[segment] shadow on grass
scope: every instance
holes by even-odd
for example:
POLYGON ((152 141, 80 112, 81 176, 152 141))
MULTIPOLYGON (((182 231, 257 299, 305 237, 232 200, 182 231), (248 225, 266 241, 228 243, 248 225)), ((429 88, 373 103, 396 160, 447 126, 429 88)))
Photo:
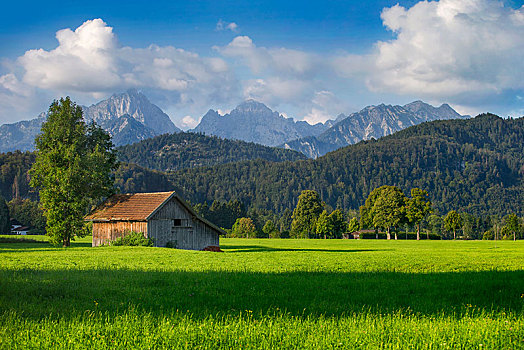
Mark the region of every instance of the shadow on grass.
POLYGON ((300 317, 311 315, 339 316, 355 312, 391 313, 408 310, 421 315, 446 315, 452 317, 459 317, 472 312, 512 312, 521 315, 523 311, 524 271, 435 273, 420 274, 388 272, 357 273, 315 272, 270 273, 238 272, 190 272, 140 271, 105 269, 83 270, 25 270, 0 270, 0 312, 13 311, 24 317, 39 319, 51 315, 59 315, 64 318, 74 317, 89 311, 97 311, 120 315, 131 308, 161 316, 181 311, 190 313, 198 319, 217 314, 234 315, 249 310, 255 315, 277 312, 285 312, 300 317))
POLYGON ((0 253, 9 253, 16 252, 18 253, 43 251, 47 252, 57 250, 67 249, 84 248, 93 246, 90 242, 72 242, 71 246, 66 248, 55 246, 48 242, 44 241, 37 242, 18 242, 10 243, 0 242, 0 253))
POLYGON ((280 248, 264 246, 256 245, 233 245, 221 244, 221 249, 226 250, 232 250, 227 253, 257 252, 270 252, 274 251, 283 252, 325 252, 346 253, 365 252, 378 251, 393 250, 391 249, 334 249, 312 248, 280 248))

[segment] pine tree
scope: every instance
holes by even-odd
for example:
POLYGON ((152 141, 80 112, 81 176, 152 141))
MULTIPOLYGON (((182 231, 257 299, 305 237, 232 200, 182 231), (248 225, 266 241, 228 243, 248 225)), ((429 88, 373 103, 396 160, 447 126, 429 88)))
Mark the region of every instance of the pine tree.
POLYGON ((10 223, 10 215, 8 206, 4 198, 0 195, 0 234, 6 234, 10 233, 11 226, 10 223))

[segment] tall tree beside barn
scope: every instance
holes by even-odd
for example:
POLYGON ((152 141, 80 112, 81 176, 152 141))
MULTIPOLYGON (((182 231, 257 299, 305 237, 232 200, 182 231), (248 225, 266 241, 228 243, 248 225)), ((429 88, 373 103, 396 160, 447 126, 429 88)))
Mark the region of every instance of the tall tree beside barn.
POLYGON ((41 205, 47 218, 46 229, 52 243, 58 245, 69 246, 72 239, 76 236, 82 236, 86 234, 85 225, 83 218, 91 204, 103 197, 111 194, 114 190, 114 180, 111 174, 117 167, 116 155, 109 135, 94 123, 87 125, 83 120, 82 109, 67 97, 51 103, 46 121, 42 124, 41 133, 35 138, 36 154, 36 160, 30 172, 31 178, 30 184, 39 190, 41 205))

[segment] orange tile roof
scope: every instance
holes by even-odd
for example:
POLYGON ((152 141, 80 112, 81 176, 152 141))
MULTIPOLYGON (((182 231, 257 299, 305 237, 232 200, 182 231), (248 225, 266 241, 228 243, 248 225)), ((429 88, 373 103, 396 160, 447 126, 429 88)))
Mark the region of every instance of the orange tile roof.
POLYGON ((89 215, 85 217, 86 220, 93 221, 107 221, 111 220, 120 221, 145 221, 148 217, 151 214, 175 192, 157 192, 155 193, 116 194, 112 196, 100 205, 89 215))

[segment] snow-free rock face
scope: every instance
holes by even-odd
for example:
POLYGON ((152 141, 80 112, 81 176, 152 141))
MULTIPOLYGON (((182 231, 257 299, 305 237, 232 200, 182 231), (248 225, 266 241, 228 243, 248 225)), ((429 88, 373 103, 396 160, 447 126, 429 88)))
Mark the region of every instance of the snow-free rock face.
POLYGON ((141 123, 132 117, 126 114, 116 119, 112 119, 109 124, 106 124, 106 131, 112 136, 112 140, 116 147, 117 146, 130 144, 154 137, 158 134, 155 131, 141 123))
MULTIPOLYGON (((157 135, 181 131, 159 107, 151 103, 144 94, 135 90, 128 90, 127 92, 116 94, 107 99, 88 107, 82 106, 84 118, 87 122, 94 121, 112 135, 115 146, 123 145, 143 140, 157 135)), ((46 113, 41 113, 37 118, 30 120, 0 126, 0 152, 19 150, 25 151, 34 149, 34 139, 40 131, 41 126, 46 118, 46 113)))
POLYGON ((145 95, 137 90, 132 89, 120 94, 115 94, 108 99, 97 103, 88 107, 82 107, 84 112, 84 118, 88 121, 92 120, 104 128, 109 124, 112 124, 114 120, 124 115, 127 115, 133 118, 138 122, 151 129, 157 134, 180 132, 181 130, 175 126, 168 116, 157 106, 151 103, 145 95))
POLYGON ((228 114, 222 116, 217 112, 213 110, 209 110, 203 117, 200 123, 193 131, 217 136, 225 138, 242 140, 261 144, 269 146, 273 146, 281 144, 289 140, 310 136, 317 135, 329 127, 320 123, 311 125, 303 121, 296 122, 291 118, 286 118, 278 113, 273 111, 263 104, 253 100, 247 100, 238 106, 228 114))
POLYGON ((340 114, 337 118, 337 123, 316 137, 295 140, 284 143, 281 147, 299 151, 312 158, 316 158, 336 149, 365 140, 373 138, 377 139, 414 125, 427 121, 442 119, 452 119, 466 117, 459 114, 448 105, 444 104, 437 108, 425 103, 421 101, 416 101, 404 106, 394 106, 381 104, 377 106, 369 106, 356 113, 353 113, 345 117, 340 114))
POLYGON ((5 124, 0 126, 0 152, 9 152, 17 150, 22 150, 22 151, 34 149, 34 140, 40 131, 42 123, 46 120, 46 113, 41 113, 37 118, 10 124, 5 124))

